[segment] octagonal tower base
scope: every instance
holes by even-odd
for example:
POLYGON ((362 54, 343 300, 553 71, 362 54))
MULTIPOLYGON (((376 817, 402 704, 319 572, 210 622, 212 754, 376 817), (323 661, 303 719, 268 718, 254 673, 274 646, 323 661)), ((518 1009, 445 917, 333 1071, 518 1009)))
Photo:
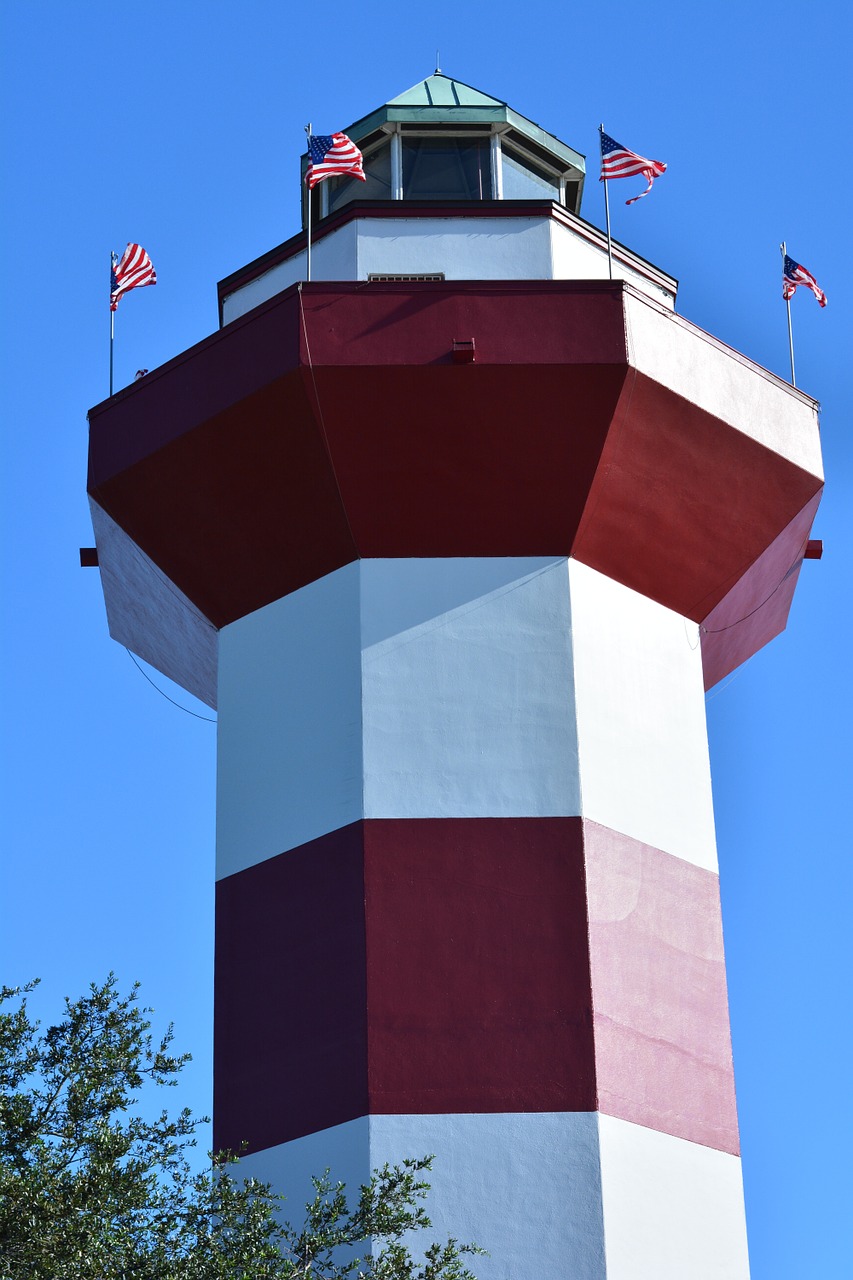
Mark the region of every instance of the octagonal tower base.
POLYGON ((224 628, 220 634, 215 1137, 218 1146, 250 1145, 243 1169, 306 1199, 310 1174, 326 1167, 357 1185, 376 1165, 434 1151, 437 1163, 429 1210, 439 1233, 475 1238, 492 1256, 477 1269, 485 1277, 746 1276, 747 1264, 698 629, 696 624, 571 558, 362 559, 224 628))

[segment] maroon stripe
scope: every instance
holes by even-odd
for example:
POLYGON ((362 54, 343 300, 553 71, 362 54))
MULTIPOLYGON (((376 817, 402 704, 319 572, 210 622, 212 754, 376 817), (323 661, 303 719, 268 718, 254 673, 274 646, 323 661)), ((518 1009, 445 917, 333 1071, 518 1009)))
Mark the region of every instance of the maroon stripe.
POLYGON ((365 879, 368 927, 369 1065, 371 1111, 378 1114, 594 1110, 595 1088, 581 821, 573 818, 511 819, 382 820, 365 823, 365 879))
POLYGON ((585 1110, 596 1108, 580 819, 373 820, 358 823, 221 881, 217 887, 215 1067, 215 1145, 268 1147, 366 1113, 420 1113, 585 1110))
POLYGON ((717 876, 619 834, 575 818, 519 819, 391 819, 360 822, 223 880, 217 890, 215 1093, 216 1145, 266 1147, 363 1115, 596 1110, 727 1151, 738 1151, 717 876))
POLYGON ((238 1150, 245 1141, 252 1151, 365 1114, 367 1107, 367 1044, 363 865, 361 824, 354 824, 222 881, 217 885, 214 1048, 214 1147, 238 1150))

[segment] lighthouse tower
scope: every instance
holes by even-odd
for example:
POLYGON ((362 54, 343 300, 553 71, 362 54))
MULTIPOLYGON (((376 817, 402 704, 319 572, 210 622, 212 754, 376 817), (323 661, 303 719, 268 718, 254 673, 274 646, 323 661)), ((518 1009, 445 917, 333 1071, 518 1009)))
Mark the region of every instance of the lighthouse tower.
POLYGON ((314 189, 312 280, 307 284, 305 231, 219 284, 220 330, 91 412, 89 490, 111 635, 218 710, 215 1144, 248 1150, 241 1169, 283 1189, 297 1208, 324 1167, 355 1186, 383 1162, 436 1153, 430 1209, 437 1234, 475 1240, 491 1253, 477 1267, 484 1280, 698 1280, 749 1275, 703 692, 783 629, 823 482, 815 402, 675 313, 676 280, 619 245, 611 281, 603 234, 580 216, 584 158, 504 103, 438 72, 347 129, 365 155, 366 184, 340 177, 314 189))

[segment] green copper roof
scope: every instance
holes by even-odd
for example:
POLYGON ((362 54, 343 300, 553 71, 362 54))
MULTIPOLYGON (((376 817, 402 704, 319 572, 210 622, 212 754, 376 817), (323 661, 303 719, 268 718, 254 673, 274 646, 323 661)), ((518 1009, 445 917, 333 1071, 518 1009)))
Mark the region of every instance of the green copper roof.
POLYGON ((437 70, 434 74, 393 99, 386 105, 390 107, 506 107, 507 104, 448 76, 437 70))
POLYGON ((444 124, 482 125, 490 129, 494 125, 512 129, 550 154, 558 168, 584 174, 585 162, 582 155, 525 117, 512 110, 507 103, 437 71, 344 130, 357 143, 378 129, 399 124, 410 126, 444 124))

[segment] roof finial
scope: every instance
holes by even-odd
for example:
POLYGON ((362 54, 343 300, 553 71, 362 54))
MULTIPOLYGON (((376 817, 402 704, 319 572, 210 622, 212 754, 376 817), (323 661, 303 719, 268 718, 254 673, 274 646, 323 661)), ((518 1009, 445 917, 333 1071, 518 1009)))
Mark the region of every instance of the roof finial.
POLYGON ((436 53, 436 65, 434 74, 438 75, 443 74, 440 67, 440 52, 437 48, 436 53))

